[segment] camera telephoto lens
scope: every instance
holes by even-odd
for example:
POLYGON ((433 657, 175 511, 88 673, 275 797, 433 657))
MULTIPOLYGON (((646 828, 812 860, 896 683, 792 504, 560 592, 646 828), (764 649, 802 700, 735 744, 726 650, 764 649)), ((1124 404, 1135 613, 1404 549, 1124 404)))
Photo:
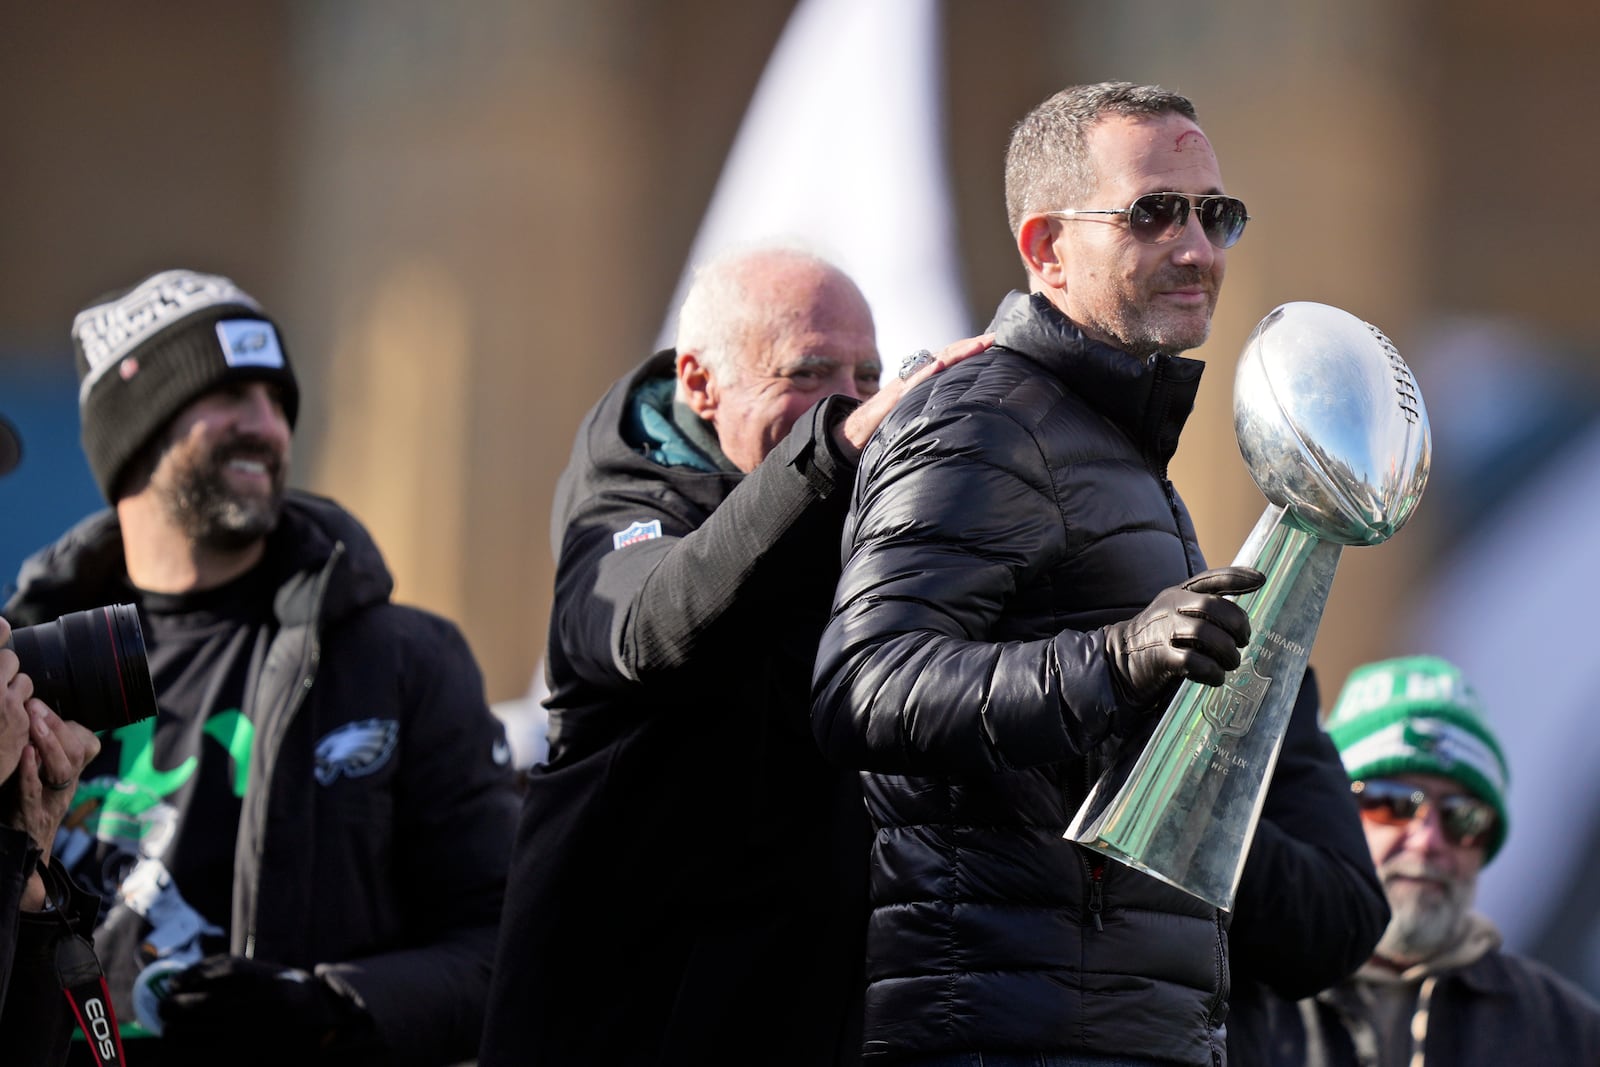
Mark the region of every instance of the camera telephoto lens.
POLYGON ((62 719, 75 721, 99 733, 156 715, 157 709, 142 632, 134 605, 115 605, 67 614, 54 621, 14 630, 7 646, 16 651, 22 670, 32 678, 35 694, 62 719))

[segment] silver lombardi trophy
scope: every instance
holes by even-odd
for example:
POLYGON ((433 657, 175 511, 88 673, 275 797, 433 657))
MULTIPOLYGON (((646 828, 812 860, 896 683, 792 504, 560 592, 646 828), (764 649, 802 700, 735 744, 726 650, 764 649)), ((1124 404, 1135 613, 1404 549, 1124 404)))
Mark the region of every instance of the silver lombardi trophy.
POLYGON ((1253 478, 1270 503, 1234 561, 1265 573, 1263 587, 1238 599, 1250 618, 1253 633, 1240 662, 1219 688, 1185 680, 1143 750, 1128 752, 1093 788, 1065 836, 1229 910, 1343 546, 1377 545, 1391 537, 1412 514, 1426 483, 1432 449, 1427 416, 1415 377, 1382 332, 1339 308, 1299 301, 1274 309, 1253 329, 1240 359, 1235 382, 1235 428, 1239 446, 1253 478))

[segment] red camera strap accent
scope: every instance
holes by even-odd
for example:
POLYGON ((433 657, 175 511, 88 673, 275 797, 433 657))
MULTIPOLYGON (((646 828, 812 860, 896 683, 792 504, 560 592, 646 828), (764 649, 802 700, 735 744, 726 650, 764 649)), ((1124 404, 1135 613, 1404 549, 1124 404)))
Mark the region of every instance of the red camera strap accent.
POLYGON ((86 1044, 98 1067, 110 1067, 126 1063, 121 1037, 104 973, 91 945, 81 936, 75 934, 60 941, 56 953, 56 968, 62 989, 87 1040, 86 1044))

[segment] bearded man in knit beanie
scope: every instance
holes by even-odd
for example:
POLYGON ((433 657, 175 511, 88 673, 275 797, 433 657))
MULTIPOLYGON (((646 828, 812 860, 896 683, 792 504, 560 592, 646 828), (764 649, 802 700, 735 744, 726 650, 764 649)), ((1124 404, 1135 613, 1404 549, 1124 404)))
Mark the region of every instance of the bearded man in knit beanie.
MULTIPOLYGON (((103 903, 94 938, 131 1061, 143 1067, 200 1064, 447 1064, 471 1058, 477 1045, 517 799, 503 731, 486 706, 481 675, 460 631, 445 619, 391 602, 392 578, 367 530, 335 502, 286 487, 300 391, 284 340, 260 304, 225 276, 169 269, 89 305, 74 320, 84 452, 111 509, 89 517, 25 563, 4 615, 18 626, 117 601, 136 604, 159 708, 157 716, 107 733, 97 758, 81 773, 55 853, 103 903)), ((72 1063, 101 1062, 87 1040, 74 1046, 72 1063)))
POLYGON ((1600 1064, 1600 1005, 1541 963, 1504 950, 1491 920, 1473 911, 1478 872, 1497 855, 1511 826, 1505 800, 1509 769, 1475 691, 1454 664, 1432 656, 1413 656, 1364 665, 1352 672, 1330 714, 1326 727, 1344 762, 1375 864, 1391 905, 1392 920, 1369 962, 1346 981, 1296 1005, 1278 1004, 1273 1009, 1272 1065, 1319 1067, 1469 1067, 1473 1065, 1600 1064))

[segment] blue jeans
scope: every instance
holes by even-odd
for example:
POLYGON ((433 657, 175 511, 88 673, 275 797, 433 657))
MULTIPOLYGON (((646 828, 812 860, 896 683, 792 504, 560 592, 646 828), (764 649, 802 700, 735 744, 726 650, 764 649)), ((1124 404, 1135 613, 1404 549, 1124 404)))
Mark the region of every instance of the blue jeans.
POLYGON ((961 1052, 957 1053, 942 1053, 898 1062, 900 1067, 1164 1067, 1159 1061, 1124 1056, 1100 1057, 1069 1053, 1008 1053, 961 1052))

